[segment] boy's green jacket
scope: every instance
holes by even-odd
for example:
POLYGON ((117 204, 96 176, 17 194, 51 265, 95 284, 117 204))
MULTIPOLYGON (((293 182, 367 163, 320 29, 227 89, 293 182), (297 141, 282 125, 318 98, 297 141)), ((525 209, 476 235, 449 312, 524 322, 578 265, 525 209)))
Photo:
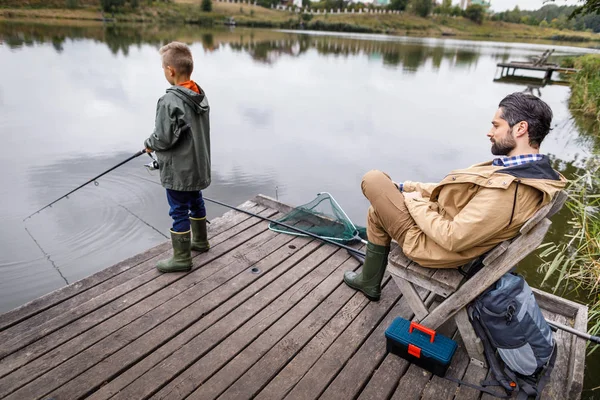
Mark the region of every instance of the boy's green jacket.
POLYGON ((146 147, 155 151, 159 163, 161 183, 166 189, 181 191, 195 191, 205 189, 211 183, 209 106, 207 98, 203 90, 198 93, 181 86, 173 86, 167 90, 165 95, 158 100, 154 133, 144 143, 146 147))

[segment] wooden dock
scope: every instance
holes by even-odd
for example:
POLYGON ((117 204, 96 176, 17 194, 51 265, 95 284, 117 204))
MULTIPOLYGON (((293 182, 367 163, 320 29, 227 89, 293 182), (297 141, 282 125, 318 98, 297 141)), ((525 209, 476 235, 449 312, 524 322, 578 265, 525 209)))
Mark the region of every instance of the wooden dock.
POLYGON ((547 62, 548 59, 554 51, 554 49, 550 50, 546 50, 541 56, 533 57, 531 61, 511 61, 507 63, 498 63, 497 67, 502 68, 500 77, 513 76, 517 70, 540 71, 544 71, 545 73, 543 80, 545 82, 551 81, 553 72, 557 72, 565 74, 570 74, 578 72, 578 70, 574 68, 565 68, 561 67, 557 64, 547 62))
MULTIPOLYGON (((359 268, 358 262, 344 250, 314 240, 271 232, 266 222, 233 210, 209 224, 210 252, 196 255, 191 273, 160 274, 155 268, 156 261, 168 255, 171 243, 165 243, 0 316, 0 399, 183 399, 317 399, 491 399, 475 390, 435 376, 386 351, 384 332, 395 317, 413 318, 395 283, 387 277, 380 302, 371 302, 342 282, 343 271, 359 268)), ((555 333, 559 350, 557 363, 542 399, 578 399, 583 379, 585 342, 561 331, 555 333)), ((453 322, 443 325, 440 332, 460 342, 447 375, 477 384, 489 371, 471 364, 453 322)), ((578 328, 587 321, 587 308, 546 295, 541 305, 547 318, 578 328)), ((240 207, 263 216, 276 217, 286 207, 260 195, 240 207)), ((435 305, 435 297, 423 291, 427 304, 435 305)))

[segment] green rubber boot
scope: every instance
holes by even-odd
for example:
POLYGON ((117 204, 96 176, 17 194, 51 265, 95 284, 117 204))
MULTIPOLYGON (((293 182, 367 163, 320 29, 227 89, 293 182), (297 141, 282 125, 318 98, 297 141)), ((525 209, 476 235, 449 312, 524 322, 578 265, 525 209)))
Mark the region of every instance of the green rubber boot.
POLYGON ((190 217, 190 220, 192 235, 191 249, 200 252, 204 252, 208 251, 210 247, 207 236, 207 224, 206 217, 202 218, 194 218, 190 217))
POLYGON ((346 271, 344 275, 344 282, 352 288, 361 291, 368 298, 373 301, 378 301, 381 296, 381 284, 387 264, 390 247, 382 246, 368 242, 365 261, 363 265, 361 273, 356 273, 352 271, 346 271))
POLYGON ((192 266, 191 247, 191 231, 183 232, 175 232, 170 230, 173 250, 173 256, 168 259, 159 261, 157 264, 157 269, 162 272, 173 272, 190 271, 192 266))

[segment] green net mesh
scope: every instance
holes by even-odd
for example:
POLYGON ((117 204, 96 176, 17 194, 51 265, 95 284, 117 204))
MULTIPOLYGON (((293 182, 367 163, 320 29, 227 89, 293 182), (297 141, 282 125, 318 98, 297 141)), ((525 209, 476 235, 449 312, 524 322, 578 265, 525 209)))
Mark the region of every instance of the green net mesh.
MULTIPOLYGON (((331 194, 324 192, 318 194, 316 198, 308 203, 297 207, 277 221, 299 228, 324 238, 344 243, 351 243, 362 239, 366 241, 366 229, 363 227, 355 226, 331 194)), ((307 236, 278 224, 270 223, 269 229, 277 232, 300 236, 307 236)))

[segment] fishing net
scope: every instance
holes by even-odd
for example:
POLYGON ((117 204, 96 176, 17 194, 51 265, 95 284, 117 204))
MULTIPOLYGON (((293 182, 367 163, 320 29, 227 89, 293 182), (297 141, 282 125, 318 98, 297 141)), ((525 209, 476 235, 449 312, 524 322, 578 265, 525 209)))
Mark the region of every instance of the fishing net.
MULTIPOLYGON (((302 229, 323 238, 328 239, 342 243, 350 243, 362 240, 366 240, 366 229, 363 227, 355 226, 331 194, 324 192, 318 194, 317 197, 308 203, 294 208, 288 213, 277 221, 302 229)), ((300 236, 308 236, 271 222, 269 227, 272 231, 300 236)))

